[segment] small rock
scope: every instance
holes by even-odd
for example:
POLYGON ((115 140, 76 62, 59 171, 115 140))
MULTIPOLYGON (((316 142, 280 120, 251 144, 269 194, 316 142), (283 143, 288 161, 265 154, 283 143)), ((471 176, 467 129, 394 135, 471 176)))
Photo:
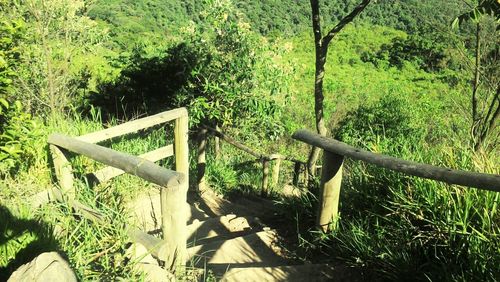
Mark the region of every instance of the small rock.
POLYGON ((146 263, 137 263, 134 268, 135 269, 140 272, 144 273, 144 281, 153 282, 172 282, 176 281, 175 276, 171 273, 162 268, 157 265, 146 263))
POLYGON ((158 261, 154 259, 144 246, 142 244, 134 243, 127 250, 125 255, 132 260, 134 270, 143 274, 144 281, 153 282, 168 282, 175 281, 175 276, 171 273, 162 268, 158 265, 158 261))
POLYGON ((158 265, 158 263, 152 256, 148 251, 142 244, 134 243, 127 250, 125 255, 130 259, 135 262, 154 264, 158 265))
POLYGON ((41 282, 45 281, 64 282, 76 282, 77 280, 73 271, 65 260, 56 252, 47 252, 41 254, 30 262, 21 266, 12 274, 8 280, 8 282, 29 281, 41 282))
POLYGON ((54 226, 53 230, 53 234, 55 238, 58 238, 63 235, 66 231, 61 223, 56 223, 54 226))

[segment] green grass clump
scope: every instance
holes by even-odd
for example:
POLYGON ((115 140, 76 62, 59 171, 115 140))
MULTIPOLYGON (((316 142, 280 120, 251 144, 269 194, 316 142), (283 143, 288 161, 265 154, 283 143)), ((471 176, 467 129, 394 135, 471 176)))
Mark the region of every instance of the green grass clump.
MULTIPOLYGON (((330 252, 352 264, 364 266, 377 271, 386 279, 395 281, 411 277, 416 281, 431 279, 441 281, 481 279, 483 281, 494 281, 499 274, 496 266, 500 262, 498 257, 500 227, 497 205, 498 197, 497 193, 446 185, 432 181, 415 178, 410 178, 377 168, 358 168, 354 171, 363 172, 371 178, 369 182, 356 181, 357 176, 351 172, 347 175, 341 200, 341 223, 339 229, 320 241, 322 246, 330 252)), ((356 168, 356 164, 349 164, 356 168)))

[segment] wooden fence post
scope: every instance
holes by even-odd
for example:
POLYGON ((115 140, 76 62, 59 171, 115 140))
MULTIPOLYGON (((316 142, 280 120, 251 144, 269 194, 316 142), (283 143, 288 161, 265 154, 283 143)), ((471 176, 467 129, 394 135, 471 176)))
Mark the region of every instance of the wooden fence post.
POLYGON ((188 187, 189 185, 189 159, 188 136, 188 116, 181 116, 175 120, 174 137, 174 149, 175 159, 176 171, 181 173, 185 175, 185 182, 188 187))
POLYGON ((317 224, 323 232, 327 232, 331 230, 331 226, 338 217, 338 212, 339 200, 342 176, 343 156, 326 151, 324 151, 323 164, 320 186, 320 192, 319 207, 317 219, 317 224))
MULTIPOLYGON (((215 159, 219 159, 220 157, 220 150, 221 152, 220 143, 220 138, 216 135, 214 135, 214 149, 215 159)), ((215 129, 220 132, 220 128, 219 128, 218 124, 216 124, 215 129)))
POLYGON ((176 267, 185 265, 186 252, 187 212, 186 214, 187 196, 187 192, 189 185, 189 165, 188 132, 188 116, 181 116, 175 120, 174 139, 174 149, 175 155, 176 171, 183 174, 185 178, 176 185, 169 186, 161 188, 160 196, 162 215, 162 225, 163 237, 166 246, 162 249, 164 253, 165 261, 165 266, 167 270, 174 272, 176 267))
POLYGON ((163 238, 165 245, 160 248, 160 257, 165 258, 165 267, 168 271, 175 272, 176 267, 184 265, 187 256, 186 245, 186 241, 187 237, 186 233, 187 227, 186 228, 187 216, 185 208, 187 197, 185 183, 180 183, 179 185, 171 187, 161 187, 160 195, 161 205, 162 226, 163 238))
POLYGON ((281 159, 282 161, 281 157, 276 157, 278 158, 274 159, 274 164, 272 174, 272 185, 275 189, 278 185, 279 181, 279 178, 281 159))
POLYGON ((265 157, 262 161, 263 165, 263 174, 262 183, 261 196, 264 197, 268 195, 268 191, 269 173, 269 160, 266 158, 265 157))
POLYGON ((203 191, 206 187, 205 177, 206 163, 206 151, 207 137, 206 139, 207 133, 207 129, 202 127, 199 129, 198 136, 198 151, 197 174, 197 187, 198 191, 203 191))
POLYGON ((70 199, 74 199, 76 194, 72 169, 71 163, 68 160, 64 152, 65 150, 58 147, 58 146, 50 144, 49 146, 54 166, 54 168, 57 180, 63 196, 67 197, 70 199))
POLYGON ((300 162, 294 162, 294 167, 293 178, 292 182, 293 186, 298 186, 300 176, 301 164, 300 162))

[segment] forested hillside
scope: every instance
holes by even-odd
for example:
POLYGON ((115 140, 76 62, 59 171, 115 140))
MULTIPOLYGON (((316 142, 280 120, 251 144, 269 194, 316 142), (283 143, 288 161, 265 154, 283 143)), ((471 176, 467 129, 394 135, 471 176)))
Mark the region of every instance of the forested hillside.
MULTIPOLYGON (((139 1, 106 0, 102 1, 94 1, 88 8, 88 15, 93 19, 104 22, 110 25, 114 39, 125 44, 138 39, 134 35, 141 34, 147 36, 170 36, 177 35, 180 27, 190 21, 201 22, 200 13, 208 6, 210 1, 161 1, 157 0, 139 1)), ((369 6, 359 19, 377 25, 388 26, 411 33, 423 31, 426 26, 435 26, 435 28, 446 28, 456 16, 466 9, 466 5, 461 1, 449 1, 385 0, 369 6)), ((285 0, 275 1, 233 1, 235 5, 251 25, 252 30, 266 36, 278 37, 283 36, 290 37, 308 31, 311 23, 310 6, 309 1, 285 0)), ((357 4, 356 0, 342 1, 325 1, 321 6, 322 19, 327 27, 337 22, 357 4)))
MULTIPOLYGON (((0 280, 6 280, 14 270, 45 250, 64 253, 79 280, 136 280, 145 278, 134 270, 134 262, 127 259, 126 205, 143 190, 154 189, 151 184, 128 175, 91 189, 84 175, 104 166, 82 156, 70 157, 81 202, 104 214, 111 222, 100 226, 84 219, 65 203, 48 203, 34 210, 30 202, 32 196, 56 185, 46 137, 55 132, 76 136, 178 107, 186 107, 189 111, 191 186, 196 186, 197 137, 204 125, 220 128, 238 141, 267 154, 279 153, 306 162, 311 148, 290 138, 297 129, 315 130, 315 77, 317 73, 310 1, 289 0, 249 1, 226 0, 184 1, 162 0, 0 0, 0 280)), ((496 0, 374 0, 333 37, 327 50, 323 87, 325 123, 329 137, 372 152, 453 169, 499 174, 500 56, 500 3, 496 0)), ((345 160, 338 220, 333 231, 322 233, 315 227, 320 175, 299 183, 300 197, 282 197, 283 189, 292 185, 293 164, 282 163, 281 174, 268 197, 272 202, 294 257, 298 262, 339 264, 370 281, 497 281, 500 277, 500 217, 498 205, 500 193, 427 180, 393 172, 372 165, 345 160)), ((205 170, 208 186, 225 198, 260 195, 262 163, 225 144, 216 159, 214 146, 210 140, 205 170)), ((166 145, 165 128, 154 129, 115 139, 103 145, 135 155, 166 145)), ((329 32, 363 1, 319 1, 323 35, 329 32)), ((204 280, 216 279, 205 268, 204 280)), ((170 167, 173 161, 160 161, 161 166, 170 167)))

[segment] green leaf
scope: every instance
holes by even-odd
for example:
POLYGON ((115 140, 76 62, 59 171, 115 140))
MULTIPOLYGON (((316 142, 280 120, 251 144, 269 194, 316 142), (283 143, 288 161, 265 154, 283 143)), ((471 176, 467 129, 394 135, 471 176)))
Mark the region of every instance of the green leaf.
POLYGON ((6 109, 9 109, 9 104, 7 100, 3 98, 0 98, 0 104, 4 106, 3 107, 6 109))

